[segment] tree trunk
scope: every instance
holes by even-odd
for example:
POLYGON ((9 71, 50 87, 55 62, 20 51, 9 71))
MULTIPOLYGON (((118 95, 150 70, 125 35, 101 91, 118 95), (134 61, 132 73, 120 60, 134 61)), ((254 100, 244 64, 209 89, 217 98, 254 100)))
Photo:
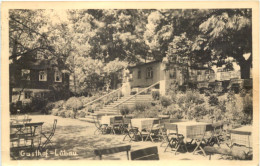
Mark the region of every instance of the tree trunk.
POLYGON ((249 79, 250 77, 250 70, 252 61, 251 63, 250 60, 246 60, 248 61, 244 61, 243 63, 240 63, 240 69, 241 75, 241 79, 249 79))
POLYGON ((12 98, 13 92, 13 88, 10 84, 9 89, 9 103, 12 103, 12 98))

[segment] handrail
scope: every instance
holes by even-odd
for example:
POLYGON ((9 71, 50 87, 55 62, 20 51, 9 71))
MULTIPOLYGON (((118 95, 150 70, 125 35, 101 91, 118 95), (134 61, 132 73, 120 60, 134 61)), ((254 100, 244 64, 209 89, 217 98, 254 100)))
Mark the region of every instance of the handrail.
POLYGON ((160 81, 157 82, 148 87, 144 89, 132 96, 119 103, 112 107, 113 108, 118 107, 116 106, 120 105, 125 102, 135 97, 141 93, 147 90, 148 89, 149 89, 160 83, 160 81))
POLYGON ((116 92, 120 90, 121 89, 123 89, 121 88, 123 87, 119 88, 109 93, 94 100, 90 102, 85 104, 84 106, 83 104, 84 107, 91 104, 104 98, 111 94, 116 92))

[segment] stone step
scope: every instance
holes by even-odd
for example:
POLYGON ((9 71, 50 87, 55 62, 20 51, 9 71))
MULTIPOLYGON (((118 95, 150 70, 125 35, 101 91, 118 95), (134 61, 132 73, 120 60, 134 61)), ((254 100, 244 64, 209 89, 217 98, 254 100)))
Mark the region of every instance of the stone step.
MULTIPOLYGON (((129 103, 136 102, 150 102, 153 100, 149 99, 138 99, 134 100, 130 100, 123 102, 126 103, 131 102, 129 103)), ((112 103, 109 104, 113 104, 116 103, 117 104, 122 102, 124 101, 116 101, 112 103)))

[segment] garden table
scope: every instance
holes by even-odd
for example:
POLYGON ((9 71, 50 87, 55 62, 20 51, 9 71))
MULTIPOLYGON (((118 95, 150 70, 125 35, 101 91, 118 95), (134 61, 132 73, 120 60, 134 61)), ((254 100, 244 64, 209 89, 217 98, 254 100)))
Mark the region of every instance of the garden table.
POLYGON ((146 123, 151 121, 158 120, 160 119, 158 118, 139 118, 135 119, 131 119, 131 120, 132 127, 136 127, 140 130, 138 131, 142 131, 146 126, 146 123))
MULTIPOLYGON (((25 138, 21 135, 26 135, 28 138, 28 136, 32 138, 35 138, 37 136, 36 133, 36 128, 39 127, 40 127, 40 131, 44 122, 32 122, 34 123, 18 124, 11 124, 10 127, 12 129, 16 129, 17 131, 13 134, 17 134, 18 135, 18 139, 23 139, 25 138), (28 131, 25 129, 29 128, 29 133, 25 133, 24 131, 28 131)), ((31 146, 33 146, 33 139, 30 140, 32 140, 31 142, 31 146)))
POLYGON ((197 145, 193 152, 194 155, 196 151, 200 151, 203 152, 203 155, 206 156, 204 149, 201 146, 201 144, 204 138, 203 138, 205 134, 207 125, 211 125, 210 123, 200 122, 193 121, 189 121, 187 122, 175 122, 171 124, 177 124, 178 128, 178 134, 182 134, 184 137, 184 143, 185 143, 189 142, 186 140, 190 139, 191 141, 195 140, 196 145, 197 145))
POLYGON ((192 139, 196 138, 200 136, 202 137, 205 132, 205 126, 210 124, 211 123, 200 122, 192 121, 189 121, 185 122, 175 122, 171 124, 176 124, 178 127, 178 133, 183 135, 184 137, 185 143, 187 139, 192 139))
POLYGON ((31 121, 32 119, 31 118, 27 119, 14 119, 13 118, 9 119, 12 121, 10 121, 12 125, 14 123, 15 124, 20 123, 24 124, 31 121))
POLYGON ((231 138, 232 144, 244 145, 245 146, 250 148, 251 146, 252 148, 252 126, 244 126, 239 128, 233 129, 231 131, 231 138))
POLYGON ((117 115, 112 115, 110 116, 102 116, 101 119, 100 123, 103 125, 108 125, 108 126, 113 124, 115 116, 116 117, 122 117, 123 120, 123 116, 117 115))

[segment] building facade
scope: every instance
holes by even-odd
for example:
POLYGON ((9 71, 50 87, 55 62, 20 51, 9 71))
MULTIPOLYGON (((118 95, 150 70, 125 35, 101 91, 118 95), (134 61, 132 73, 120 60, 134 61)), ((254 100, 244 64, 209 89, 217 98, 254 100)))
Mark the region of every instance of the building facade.
POLYGON ((64 98, 68 97, 69 93, 69 73, 64 70, 59 69, 59 68, 52 65, 50 61, 46 60, 41 60, 20 60, 14 63, 10 64, 9 70, 10 70, 10 101, 13 102, 22 101, 22 103, 28 103, 32 101, 32 98, 45 98, 50 97, 54 100, 58 98, 64 98))
POLYGON ((129 68, 130 72, 132 76, 131 83, 131 88, 144 88, 149 86, 158 82, 160 83, 158 87, 161 94, 165 95, 172 84, 174 84, 180 87, 191 87, 199 89, 215 87, 218 92, 220 87, 225 85, 227 82, 230 87, 230 83, 233 84, 234 80, 240 80, 240 69, 229 70, 225 70, 222 68, 216 68, 216 70, 211 69, 204 67, 198 67, 194 68, 190 67, 182 66, 176 64, 172 64, 168 68, 164 63, 160 61, 153 61, 155 62, 146 63, 134 66, 129 68))

